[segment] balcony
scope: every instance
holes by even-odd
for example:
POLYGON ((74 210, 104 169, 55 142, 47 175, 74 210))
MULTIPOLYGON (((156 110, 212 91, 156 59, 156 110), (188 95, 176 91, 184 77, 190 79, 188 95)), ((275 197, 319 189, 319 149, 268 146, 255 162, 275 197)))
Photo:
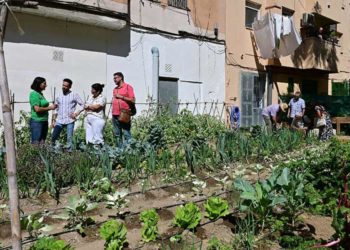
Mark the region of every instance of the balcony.
POLYGON ((337 46, 334 42, 330 42, 319 37, 311 37, 313 36, 304 38, 302 43, 294 53, 292 60, 295 67, 299 69, 313 69, 325 71, 329 73, 337 73, 338 71, 337 65, 338 61, 338 58, 336 50, 337 46))

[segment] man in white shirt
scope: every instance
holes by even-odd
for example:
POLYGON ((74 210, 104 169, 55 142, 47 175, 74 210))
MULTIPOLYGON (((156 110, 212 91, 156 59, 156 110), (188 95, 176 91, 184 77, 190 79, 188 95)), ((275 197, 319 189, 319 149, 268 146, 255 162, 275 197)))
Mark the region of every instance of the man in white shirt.
POLYGON ((80 113, 84 110, 84 104, 82 100, 78 94, 71 91, 71 89, 73 82, 67 78, 63 80, 62 89, 62 94, 56 98, 55 103, 58 107, 57 106, 56 112, 53 116, 53 122, 51 126, 53 127, 52 140, 52 145, 56 145, 56 142, 59 138, 61 131, 65 126, 67 130, 67 149, 70 150, 72 149, 73 139, 74 126, 76 119, 80 113), (77 105, 80 107, 76 110, 77 105))
POLYGON ((288 117, 290 118, 290 125, 291 123, 297 114, 298 114, 302 117, 304 116, 305 108, 305 101, 301 98, 300 97, 301 93, 300 91, 296 91, 294 94, 294 97, 290 100, 289 105, 288 117))

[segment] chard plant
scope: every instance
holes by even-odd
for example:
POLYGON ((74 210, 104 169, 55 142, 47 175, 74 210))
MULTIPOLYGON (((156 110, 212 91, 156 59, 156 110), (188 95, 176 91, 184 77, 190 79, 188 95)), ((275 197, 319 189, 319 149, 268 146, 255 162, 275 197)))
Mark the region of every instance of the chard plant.
POLYGON ((29 234, 30 237, 37 237, 43 234, 52 230, 52 227, 44 223, 44 220, 47 215, 44 214, 40 212, 30 215, 29 215, 21 219, 20 224, 21 222, 21 228, 22 230, 26 230, 29 234))
POLYGON ((127 230, 125 226, 125 225, 115 220, 111 220, 106 222, 101 226, 101 227, 99 231, 100 236, 106 241, 105 244, 105 249, 108 250, 122 250, 124 245, 128 242, 126 240, 127 230))
POLYGON ((143 225, 142 230, 141 232, 143 241, 148 242, 150 242, 156 240, 158 235, 158 229, 157 224, 159 220, 159 216, 156 211, 155 209, 148 209, 150 210, 143 211, 140 215, 140 221, 141 221, 143 225))
POLYGON ((207 217, 212 220, 216 220, 217 219, 225 216, 229 214, 228 203, 228 202, 224 200, 219 197, 210 197, 204 205, 206 213, 206 217, 207 217))
POLYGON ((30 247, 29 250, 73 250, 73 248, 63 240, 58 240, 52 237, 45 237, 38 239, 35 244, 30 247))
POLYGON ((175 218, 173 220, 173 224, 184 229, 193 229, 197 227, 201 220, 201 213, 198 206, 192 202, 190 202, 183 206, 178 207, 176 210, 175 218))
POLYGON ((80 198, 75 196, 71 196, 68 200, 68 206, 65 207, 65 213, 55 216, 51 217, 61 219, 69 221, 65 227, 70 229, 74 229, 78 231, 81 235, 84 235, 86 227, 95 223, 94 219, 91 217, 87 216, 87 213, 92 210, 96 209, 98 205, 95 203, 89 203, 87 199, 84 197, 80 198))

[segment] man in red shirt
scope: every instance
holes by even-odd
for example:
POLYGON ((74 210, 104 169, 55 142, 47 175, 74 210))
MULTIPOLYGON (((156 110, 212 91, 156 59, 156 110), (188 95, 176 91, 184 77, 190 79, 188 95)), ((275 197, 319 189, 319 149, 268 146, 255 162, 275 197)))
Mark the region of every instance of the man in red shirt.
POLYGON ((130 133, 131 126, 131 122, 126 123, 119 121, 119 117, 121 113, 121 110, 128 110, 130 115, 131 111, 130 105, 135 104, 135 97, 133 87, 129 84, 124 81, 124 75, 120 72, 114 73, 114 81, 116 85, 113 91, 112 110, 112 120, 115 134, 117 138, 117 145, 121 147, 123 140, 128 141, 131 137, 131 131, 130 133), (124 139, 123 137, 124 134, 124 139))

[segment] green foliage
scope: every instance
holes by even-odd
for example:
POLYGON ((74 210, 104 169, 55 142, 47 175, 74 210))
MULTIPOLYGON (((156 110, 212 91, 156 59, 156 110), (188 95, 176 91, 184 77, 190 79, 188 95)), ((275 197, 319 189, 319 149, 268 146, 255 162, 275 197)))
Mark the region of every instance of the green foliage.
POLYGON ((225 125, 219 120, 211 116, 207 115, 193 115, 190 111, 186 110, 182 110, 178 115, 174 115, 168 112, 162 112, 157 115, 153 115, 146 117, 137 117, 133 122, 133 126, 132 130, 135 138, 143 140, 148 137, 149 133, 151 127, 158 127, 163 128, 165 139, 168 144, 172 144, 190 140, 199 136, 205 138, 209 140, 214 138, 220 133, 225 131, 225 125))
POLYGON ((53 229, 51 227, 44 223, 45 215, 44 216, 41 212, 30 215, 29 215, 21 219, 20 224, 21 222, 21 228, 22 230, 26 230, 29 234, 30 237, 37 237, 43 233, 47 232, 53 229))
POLYGON ((141 229, 142 239, 146 242, 155 241, 158 235, 158 229, 157 224, 159 220, 159 217, 155 209, 148 209, 150 210, 143 211, 140 215, 140 220, 143 224, 142 231, 141 229))
POLYGON ((277 180, 277 184, 280 188, 279 192, 282 194, 285 199, 284 207, 286 215, 291 219, 292 227, 294 227, 296 218, 303 209, 305 204, 304 199, 305 201, 304 185, 306 181, 303 173, 295 172, 296 171, 291 172, 290 168, 284 168, 281 173, 277 180))
POLYGON ((240 195, 241 202, 240 206, 240 210, 247 212, 254 215, 256 220, 258 221, 262 229, 264 229, 266 222, 270 223, 271 216, 274 209, 276 205, 282 204, 286 202, 286 198, 276 192, 276 184, 278 175, 275 171, 267 180, 259 180, 254 186, 248 182, 238 177, 234 182, 234 186, 237 190, 241 192, 240 195))
POLYGON ((109 179, 105 177, 99 180, 97 180, 93 183, 92 188, 93 189, 88 190, 87 195, 87 199, 88 197, 91 201, 95 201, 98 202, 104 200, 105 195, 114 192, 115 190, 114 186, 112 184, 109 179))
POLYGON ((110 250, 119 250, 123 249, 123 245, 127 242, 126 240, 127 230, 124 224, 121 223, 115 220, 112 220, 105 222, 101 227, 99 232, 101 237, 106 241, 105 244, 105 249, 110 250))
POLYGON ((90 225, 94 224, 95 222, 93 218, 87 216, 87 212, 88 212, 97 208, 97 204, 95 203, 89 203, 85 197, 80 198, 75 196, 70 196, 68 199, 68 206, 65 207, 65 213, 62 214, 57 216, 51 216, 54 218, 63 219, 68 221, 67 225, 64 227, 71 229, 76 229, 80 234, 84 235, 85 233, 85 228, 90 225))
POLYGON ((223 217, 229 214, 228 206, 228 202, 224 200, 219 197, 210 197, 204 205, 206 213, 206 217, 207 217, 212 220, 219 219, 217 218, 223 217))
POLYGON ((73 248, 69 245, 68 245, 62 240, 58 240, 52 237, 44 237, 38 239, 35 244, 30 247, 30 250, 73 250, 73 248))
POLYGON ((195 205, 192 201, 184 206, 182 206, 177 208, 176 211, 175 217, 173 221, 174 225, 175 225, 184 229, 193 229, 197 227, 197 226, 200 222, 201 218, 201 214, 199 209, 197 205, 195 205))
POLYGON ((344 249, 349 249, 350 245, 350 222, 348 216, 350 212, 350 208, 347 208, 343 206, 339 207, 341 208, 335 208, 333 211, 332 215, 333 219, 331 224, 333 228, 335 231, 334 238, 336 238, 340 239, 340 246, 344 247, 344 249))
MULTIPOLYGON (((279 239, 279 243, 280 245, 283 249, 302 250, 311 248, 316 245, 317 245, 318 242, 316 240, 312 239, 305 239, 304 237, 293 235, 284 235, 279 239)), ((329 248, 325 248, 321 247, 322 248, 316 248, 318 249, 324 250, 329 248)))
POLYGON ((207 250, 231 250, 232 248, 233 247, 227 244, 222 242, 215 237, 213 237, 209 240, 207 250))
POLYGON ((16 123, 15 121, 15 132, 16 146, 19 147, 24 145, 30 143, 31 139, 30 127, 29 125, 30 117, 30 113, 22 110, 21 109, 19 119, 16 123))

